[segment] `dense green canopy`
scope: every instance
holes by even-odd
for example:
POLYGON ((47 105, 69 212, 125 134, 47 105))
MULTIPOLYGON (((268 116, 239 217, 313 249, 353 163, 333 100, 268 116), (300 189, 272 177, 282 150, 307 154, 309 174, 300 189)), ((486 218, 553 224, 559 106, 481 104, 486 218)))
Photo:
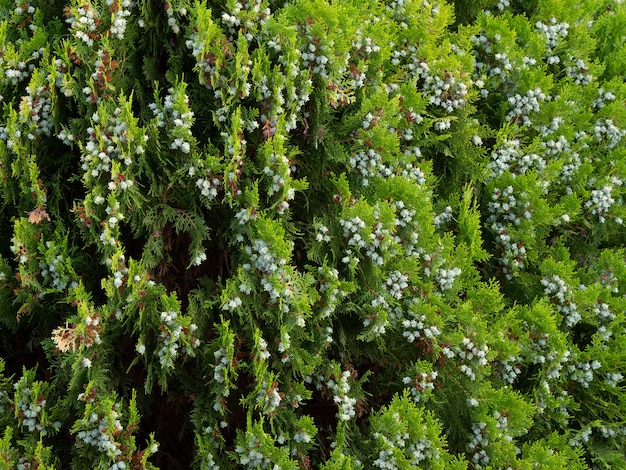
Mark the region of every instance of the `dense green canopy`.
POLYGON ((623 468, 626 448, 626 249, 626 5, 616 0, 483 0, 479 1, 375 0, 232 0, 192 3, 186 0, 0 0, 0 468, 83 468, 438 469, 623 468))

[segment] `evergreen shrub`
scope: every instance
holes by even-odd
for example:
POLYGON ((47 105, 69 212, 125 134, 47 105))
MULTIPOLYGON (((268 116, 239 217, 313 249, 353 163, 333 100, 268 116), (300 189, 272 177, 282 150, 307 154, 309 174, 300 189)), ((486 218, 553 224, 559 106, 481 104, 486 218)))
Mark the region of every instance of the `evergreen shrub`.
POLYGON ((626 229, 626 5, 616 0, 493 0, 445 2, 441 0, 217 0, 0 0, 0 468, 79 469, 223 468, 266 469, 438 469, 625 468, 626 428, 626 229))

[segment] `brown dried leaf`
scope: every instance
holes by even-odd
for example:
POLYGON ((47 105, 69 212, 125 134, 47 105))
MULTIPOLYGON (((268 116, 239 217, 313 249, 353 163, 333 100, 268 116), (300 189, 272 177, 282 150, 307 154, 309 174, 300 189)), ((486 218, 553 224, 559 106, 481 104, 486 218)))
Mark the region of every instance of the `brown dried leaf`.
POLYGON ((36 224, 40 224, 44 220, 50 221, 51 220, 44 207, 42 206, 38 206, 29 213, 28 219, 30 223, 36 224))
POLYGON ((59 327, 52 331, 52 339, 58 349, 62 352, 66 352, 71 349, 73 352, 76 348, 76 340, 77 342, 75 327, 71 328, 66 326, 67 327, 59 327))

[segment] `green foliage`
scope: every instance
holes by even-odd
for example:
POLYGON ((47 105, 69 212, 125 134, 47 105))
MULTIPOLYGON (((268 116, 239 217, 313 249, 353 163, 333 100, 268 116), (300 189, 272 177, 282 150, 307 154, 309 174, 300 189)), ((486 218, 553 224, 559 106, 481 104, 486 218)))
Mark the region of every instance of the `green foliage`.
POLYGON ((515 0, 455 1, 277 1, 169 2, 0 0, 0 428, 0 468, 337 468, 621 468, 626 445, 625 354, 626 101, 624 35, 626 8, 618 1, 515 0))
POLYGON ((373 461, 368 466, 381 467, 392 464, 394 468, 407 469, 420 467, 438 469, 448 468, 461 469, 467 468, 467 464, 454 460, 445 448, 446 444, 441 435, 441 426, 430 412, 416 406, 405 389, 405 393, 402 397, 396 396, 387 407, 383 407, 378 413, 373 413, 371 417, 371 428, 373 441, 370 447, 373 461))

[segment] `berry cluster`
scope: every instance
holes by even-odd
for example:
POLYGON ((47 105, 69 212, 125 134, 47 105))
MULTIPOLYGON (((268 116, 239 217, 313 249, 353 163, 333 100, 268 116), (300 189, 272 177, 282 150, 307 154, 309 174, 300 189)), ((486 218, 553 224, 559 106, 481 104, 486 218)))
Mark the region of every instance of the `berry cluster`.
MULTIPOLYGON (((245 246, 244 251, 250 261, 243 265, 244 270, 250 272, 254 270, 261 274, 260 282, 264 291, 268 293, 270 297, 270 301, 275 304, 281 299, 286 301, 290 295, 289 288, 283 285, 287 274, 285 267, 288 261, 275 253, 270 244, 265 239, 253 239, 251 245, 245 246)), ((249 293, 249 287, 242 284, 243 290, 240 288, 244 294, 249 293)), ((288 309, 288 302, 285 302, 284 307, 288 309)))
MULTIPOLYGON (((367 244, 363 237, 366 226, 365 222, 360 217, 356 216, 350 219, 340 219, 340 226, 343 227, 343 236, 347 239, 347 246, 354 247, 358 250, 365 247, 367 244)), ((348 255, 352 253, 351 249, 347 250, 348 255)), ((349 262, 349 260, 343 262, 349 262)))
MULTIPOLYGON (((9 393, 8 392, 4 390, 0 390, 0 412, 1 414, 2 412, 4 417, 5 413, 8 413, 8 409, 10 405, 9 393)), ((0 275, 0 280, 2 280, 2 278, 0 275)))
POLYGON ((570 153, 570 146, 569 142, 565 136, 561 135, 555 140, 553 139, 541 141, 541 145, 544 150, 546 155, 554 157, 562 154, 566 154, 570 153))
POLYGON ((180 27, 178 24, 175 14, 176 12, 180 16, 186 16, 188 10, 184 7, 182 7, 177 11, 175 11, 170 2, 166 2, 164 6, 165 11, 167 16, 167 23, 169 28, 177 35, 180 31, 180 27))
MULTIPOLYGON (((581 158, 577 152, 572 151, 566 154, 564 160, 560 173, 559 182, 564 183, 568 183, 572 181, 574 177, 578 172, 582 164, 581 158)), ((583 137, 584 132, 580 136, 582 139, 583 137)), ((564 141, 561 141, 561 145, 565 143, 564 141)), ((556 145, 553 149, 557 149, 556 145)))
POLYGON ((474 468, 478 469, 487 467, 491 460, 485 449, 490 443, 489 431, 488 431, 486 422, 472 423, 472 433, 469 441, 467 447, 472 456, 471 458, 474 468))
POLYGON ((594 134, 597 141, 600 142, 605 143, 608 149, 613 149, 619 144, 621 140, 626 134, 626 130, 617 128, 612 119, 605 119, 603 120, 599 120, 595 123, 594 130, 594 134))
POLYGON ((299 444, 307 444, 311 441, 312 437, 308 434, 305 432, 296 432, 298 433, 294 433, 293 438, 294 441, 299 444))
POLYGON ((291 347, 291 339, 289 334, 284 327, 281 329, 280 338, 276 338, 278 352, 282 354, 281 361, 284 362, 289 362, 290 358, 289 351, 291 347))
POLYGON ((328 227, 319 222, 315 222, 317 223, 314 223, 313 227, 316 231, 316 235, 315 237, 318 242, 326 243, 331 241, 331 236, 330 236, 328 227))
POLYGON ((487 221, 491 230, 496 236, 495 240, 502 253, 498 260, 502 268, 503 273, 507 279, 512 279, 516 271, 525 267, 526 249, 522 240, 515 240, 511 234, 511 230, 507 229, 507 225, 521 226, 522 222, 531 220, 532 215, 530 202, 526 201, 527 195, 524 191, 516 195, 513 187, 509 185, 503 189, 495 188, 492 194, 491 201, 486 205, 490 214, 487 221))
POLYGON ((440 229, 453 219, 452 207, 447 205, 442 212, 434 216, 433 221, 436 228, 440 229))
POLYGON ((369 179, 375 177, 383 177, 385 173, 385 167, 382 160, 382 156, 372 148, 365 150, 361 150, 352 154, 349 161, 352 168, 362 175, 361 185, 365 186, 369 186, 369 179))
POLYGON ((511 355, 498 361, 494 365, 494 369, 495 375, 499 376, 505 383, 512 385, 515 381, 517 377, 521 374, 522 370, 522 357, 518 355, 515 356, 511 355))
MULTIPOLYGON (((558 23, 556 18, 552 17, 548 24, 538 21, 535 24, 535 28, 544 35, 547 50, 550 55, 558 44, 560 38, 565 38, 568 34, 569 26, 568 22, 558 23)), ((556 55, 548 56, 548 64, 557 64, 560 62, 560 58, 556 55)))
POLYGON ((252 470, 263 469, 268 469, 272 468, 272 460, 262 452, 261 443, 258 437, 251 433, 247 433, 245 442, 245 446, 239 443, 235 448, 239 463, 241 465, 245 468, 252 470))
POLYGON ((161 312, 159 328, 160 332, 159 339, 162 345, 157 354, 162 368, 168 368, 170 369, 174 367, 174 362, 178 355, 178 351, 183 344, 186 352, 189 356, 195 356, 194 349, 199 346, 199 339, 194 336, 194 333, 198 328, 193 322, 187 327, 175 311, 166 311, 161 312))
MULTIPOLYGON (((125 256, 121 253, 116 260, 112 260, 110 264, 111 269, 113 274, 113 284, 115 288, 120 289, 127 281, 128 269, 125 263, 125 256)), ((111 221, 111 219, 116 219, 114 215, 109 220, 109 224, 112 225, 118 221, 111 221)))
POLYGON ((119 233, 119 223, 125 216, 120 203, 117 198, 134 185, 133 179, 126 176, 135 156, 144 153, 143 145, 148 137, 144 134, 137 135, 129 127, 127 111, 123 110, 121 106, 117 107, 110 113, 103 104, 91 118, 91 125, 87 130, 88 135, 86 143, 79 140, 78 144, 81 151, 81 167, 84 172, 83 178, 86 185, 93 186, 92 193, 87 197, 85 209, 91 217, 97 213, 102 214, 100 241, 104 247, 116 246, 119 233), (107 203, 103 214, 96 206, 101 206, 107 203), (105 184, 109 192, 108 197, 101 183, 105 184))
POLYGON ((457 81, 457 78, 451 73, 445 71, 443 79, 436 75, 426 74, 423 86, 430 104, 443 108, 444 112, 451 113, 457 109, 465 107, 468 90, 467 84, 461 81, 457 81))
POLYGON ((3 78, 11 82, 12 85, 17 85, 21 81, 27 79, 29 76, 29 71, 24 61, 19 61, 16 59, 10 60, 6 60, 2 57, 0 57, 0 65, 2 65, 4 69, 4 76, 3 78))
POLYGON ((525 96, 518 93, 508 98, 508 102, 510 109, 506 115, 504 120, 511 122, 517 122, 525 126, 529 126, 533 123, 530 118, 530 113, 536 113, 540 111, 540 102, 547 98, 545 94, 537 87, 526 92, 525 96))
MULTIPOLYGON (((391 168, 392 172, 402 177, 410 180, 415 182, 416 184, 421 185, 425 184, 426 180, 426 176, 424 172, 418 167, 412 163, 408 163, 400 168, 391 168)), ((419 147, 415 147, 411 149, 406 149, 404 153, 408 156, 419 156, 421 155, 419 147)))
POLYGON ((487 365, 487 356, 489 349, 486 344, 481 347, 477 346, 470 338, 464 336, 461 346, 456 346, 452 348, 444 347, 442 349, 443 354, 448 358, 458 357, 461 361, 459 368, 459 370, 469 377, 472 381, 476 380, 476 373, 475 368, 483 367, 487 365))
POLYGON ((362 57, 364 60, 359 63, 359 67, 351 63, 348 84, 350 88, 356 90, 365 86, 367 76, 365 72, 367 71, 368 65, 366 60, 379 52, 380 52, 380 47, 376 44, 372 38, 368 37, 363 38, 360 30, 357 30, 358 39, 355 39, 352 44, 352 55, 358 57, 362 57))
POLYGON ((615 203, 615 199, 611 195, 613 189, 612 185, 607 185, 599 189, 593 189, 591 192, 591 198, 585 202, 584 206, 590 210, 591 214, 598 216, 599 223, 605 223, 608 212, 615 203))
POLYGON ((260 384, 258 393, 256 397, 256 401, 262 411, 268 414, 273 414, 280 404, 282 399, 284 398, 284 393, 280 392, 278 387, 278 383, 274 381, 272 382, 264 381, 260 384))
POLYGON ((411 343, 422 339, 431 340, 435 338, 441 334, 441 332, 435 324, 430 324, 428 327, 426 316, 422 314, 416 314, 413 312, 409 312, 408 316, 409 318, 402 320, 403 331, 402 335, 411 343))
POLYGON ((398 66, 402 66, 408 73, 411 78, 425 78, 430 72, 430 68, 423 58, 420 58, 417 48, 412 44, 408 44, 408 40, 404 40, 401 46, 394 48, 391 54, 391 64, 398 66))
POLYGON ((263 0, 247 0, 244 4, 238 1, 230 2, 226 4, 227 11, 223 12, 221 18, 222 22, 226 27, 231 38, 236 38, 239 31, 241 30, 248 41, 252 41, 254 38, 253 34, 259 27, 264 25, 270 17, 271 11, 269 7, 263 8, 263 0))
POLYGON ((225 377, 233 358, 229 355, 227 349, 222 347, 214 351, 215 362, 214 375, 214 380, 220 384, 225 382, 225 377))
POLYGON ((33 32, 36 28, 36 24, 32 24, 33 16, 37 9, 32 5, 30 1, 24 0, 14 0, 15 7, 13 11, 16 21, 17 19, 21 20, 19 23, 21 27, 24 27, 27 22, 29 25, 29 29, 33 32))
MULTIPOLYGON (((559 129, 564 123, 564 119, 560 116, 555 116, 551 121, 549 126, 543 124, 537 127, 543 137, 548 137, 559 129)), ((562 135, 559 139, 559 141, 561 137, 565 138, 562 135)))
POLYGON ((576 447, 582 444, 580 443, 588 444, 594 431, 603 439, 613 439, 626 435, 626 427, 622 426, 617 427, 599 426, 586 426, 575 434, 577 435, 571 439, 568 444, 572 447, 576 447))
POLYGON ((94 41, 100 38, 98 31, 102 24, 102 20, 93 6, 89 2, 85 2, 78 8, 65 7, 66 22, 70 25, 70 29, 73 30, 74 37, 80 40, 90 47, 94 45, 94 41))
MULTIPOLYGON (((126 180, 123 174, 112 171, 115 162, 128 166, 133 162, 133 154, 140 155, 144 153, 143 142, 134 142, 129 139, 128 125, 121 117, 122 109, 118 107, 111 113, 106 113, 104 109, 100 110, 92 115, 91 120, 92 125, 87 130, 88 137, 86 145, 80 142, 82 168, 85 172, 85 180, 90 181, 104 173, 110 173, 110 181, 108 185, 110 190, 120 189, 124 190, 133 184, 132 180, 126 180), (133 152, 128 151, 132 148, 133 152)), ((147 141, 147 136, 143 139, 147 141)))
POLYGON ((594 381, 594 372, 602 367, 601 361, 596 360, 572 363, 567 366, 566 371, 568 378, 573 381, 577 382, 582 385, 583 388, 589 388, 589 385, 594 381))
POLYGON ((566 72, 568 76, 573 78, 575 83, 579 85, 588 85, 593 78, 583 60, 579 58, 573 65, 566 68, 566 72))
POLYGON ((28 94, 25 95, 20 105, 20 121, 24 124, 26 133, 25 137, 29 140, 34 140, 36 136, 41 135, 50 136, 53 130, 52 103, 50 93, 50 89, 48 85, 40 85, 36 87, 30 86, 27 88, 28 94))
POLYGON ((621 373, 606 372, 605 377, 605 383, 614 388, 616 388, 620 382, 624 379, 624 375, 621 373))
MULTIPOLYGON (((39 135, 50 136, 53 130, 52 107, 52 103, 50 93, 50 87, 46 84, 44 78, 44 84, 31 83, 27 88, 27 93, 22 99, 20 105, 20 111, 18 119, 18 123, 6 123, 6 126, 0 126, 0 140, 5 141, 8 149, 15 152, 19 149, 24 147, 24 137, 29 141, 34 141, 39 135)), ((0 57, 0 64, 2 60, 0 57)))
POLYGON ((610 311, 609 305, 603 302, 597 302, 594 306, 594 312, 598 320, 601 324, 605 324, 613 321, 616 317, 616 315, 610 311))
MULTIPOLYGON (((341 261, 351 267, 356 267, 358 260, 355 254, 363 250, 365 251, 365 256, 371 260, 374 265, 381 266, 384 262, 383 252, 387 251, 387 246, 393 239, 389 230, 380 222, 374 223, 372 227, 367 227, 365 223, 358 215, 349 219, 340 219, 339 223, 343 230, 343 235, 347 242, 348 248, 344 251, 345 255, 341 261)), ((377 218, 378 213, 374 213, 377 218)))
POLYGON ((293 200, 295 196, 295 189, 288 184, 292 181, 291 174, 294 169, 290 163, 289 159, 285 155, 273 153, 267 157, 263 171, 269 180, 267 192, 270 197, 278 193, 280 199, 281 199, 277 207, 278 214, 283 214, 289 207, 289 201, 293 200))
MULTIPOLYGON (((217 71, 217 57, 212 53, 207 52, 210 44, 204 41, 204 36, 195 31, 188 35, 188 38, 185 43, 185 44, 191 51, 196 60, 196 68, 202 72, 201 76, 205 85, 209 85, 213 87, 212 77, 214 77, 217 71)), ((221 91, 215 88, 215 92, 220 91, 221 95, 221 91)), ((220 96, 216 93, 216 99, 220 96)), ((233 53, 228 50, 229 55, 233 53)), ((222 68, 225 64, 220 64, 222 68)))
POLYGON ((439 287, 441 291, 450 290, 453 286, 456 279, 462 272, 461 268, 455 267, 447 269, 442 268, 438 269, 435 275, 435 281, 439 287))
POLYGON ((510 6, 510 0, 498 0, 498 2, 496 6, 499 11, 503 11, 508 7, 510 6))
POLYGON ((511 173, 514 177, 520 174, 524 174, 528 171, 533 169, 539 171, 543 170, 546 165, 546 160, 535 154, 524 155, 520 148, 520 142, 517 138, 510 140, 506 140, 492 152, 490 161, 487 167, 491 173, 490 178, 496 178, 502 175, 506 172, 511 173))
POLYGON ((30 260, 32 256, 26 246, 19 240, 15 237, 12 237, 11 240, 10 250, 17 257, 17 261, 22 265, 26 264, 30 260))
POLYGON ((98 452, 106 455, 110 461, 115 462, 107 468, 109 470, 121 470, 126 468, 126 464, 122 461, 117 461, 122 452, 120 448, 122 443, 116 441, 116 439, 121 433, 123 429, 120 419, 120 407, 119 403, 115 403, 109 411, 101 414, 94 412, 78 421, 79 430, 76 437, 85 444, 96 448, 98 452))
MULTIPOLYGON (((349 371, 345 370, 338 377, 334 377, 338 380, 336 382, 332 377, 325 381, 325 386, 333 393, 333 401, 338 405, 338 412, 336 416, 338 417, 340 421, 347 421, 355 417, 355 407, 357 400, 349 396, 349 393, 351 389, 349 382, 351 376, 349 371)), ((321 387, 321 383, 317 386, 321 387)))
POLYGON ((206 447, 197 453, 199 464, 199 468, 206 470, 218 470, 221 468, 215 460, 215 455, 214 455, 219 448, 219 443, 217 437, 220 437, 220 431, 209 426, 207 426, 203 431, 202 438, 206 439, 207 443, 206 447))
MULTIPOLYGON (((534 364, 548 364, 549 368, 546 375, 548 379, 557 379, 561 377, 561 373, 563 366, 569 362, 571 354, 569 350, 559 353, 555 349, 551 349, 550 341, 551 337, 549 333, 542 333, 532 329, 530 335, 533 340, 525 352, 526 357, 534 364)), ((546 381, 546 386, 549 392, 549 387, 546 381)))
POLYGON ((448 118, 441 118, 443 119, 438 119, 434 122, 433 127, 435 130, 440 131, 444 131, 450 129, 451 125, 451 120, 448 118))
POLYGON ((84 319, 84 334, 78 334, 78 342, 84 344, 88 347, 101 344, 102 341, 99 333, 102 331, 102 327, 100 323, 100 317, 99 312, 95 311, 86 315, 84 319))
MULTIPOLYGON (((208 174, 203 178, 198 178, 196 181, 196 185, 200 190, 202 196, 206 197, 209 201, 213 201, 216 198, 221 187, 221 180, 217 176, 208 174)), ((190 167, 189 175, 193 176, 194 167, 190 167)))
POLYGON ((413 377, 404 376, 403 381, 404 385, 411 385, 411 395, 416 403, 420 401, 425 393, 434 390, 435 382, 438 374, 436 370, 428 373, 422 372, 413 377))
MULTIPOLYGON (((126 217, 124 215, 120 210, 120 206, 119 201, 114 201, 112 205, 108 205, 105 209, 107 220, 102 222, 101 225, 103 229, 100 235, 100 240, 103 246, 108 246, 106 245, 114 246, 117 242, 116 235, 119 222, 126 217)), ((97 196, 94 200, 95 204, 99 205, 104 202, 104 198, 101 196, 97 196)), ((117 277, 115 281, 116 283, 116 287, 120 287, 121 283, 122 277, 117 277)))
POLYGON ((571 290, 560 276, 554 274, 549 277, 545 277, 541 279, 541 285, 544 286, 544 292, 556 306, 558 311, 564 315, 566 324, 569 327, 573 327, 582 319, 577 309, 577 305, 573 301, 573 296, 571 290))
POLYGON ((111 36, 117 39, 123 39, 127 24, 127 18, 131 15, 131 11, 134 6, 134 2, 130 0, 106 0, 106 4, 107 4, 111 13, 110 26, 110 32, 111 36))
POLYGON ((406 10, 407 0, 392 0, 385 5, 386 10, 392 14, 397 21, 401 22, 401 26, 405 28, 408 26, 405 22, 406 18, 406 10))
POLYGON ((65 257, 61 254, 59 249, 54 242, 48 241, 46 243, 46 249, 45 258, 39 261, 40 272, 45 282, 51 285, 52 289, 59 292, 63 292, 69 287, 75 287, 76 283, 66 268, 66 262, 65 257))
POLYGON ((613 102, 616 98, 615 94, 610 91, 605 91, 604 88, 598 88, 598 96, 593 102, 593 107, 596 109, 600 109, 604 107, 607 102, 613 102))
POLYGON ((45 422, 46 414, 45 408, 47 401, 44 396, 33 393, 33 384, 28 376, 22 376, 19 381, 14 384, 15 396, 14 402, 16 415, 21 425, 26 428, 29 433, 36 433, 45 437, 48 433, 47 426, 45 422))
POLYGON ((583 443, 588 443, 593 431, 592 426, 586 426, 578 432, 577 435, 569 440, 569 444, 571 447, 575 447, 579 446, 583 443))
POLYGON ((303 38, 300 48, 300 57, 304 66, 310 70, 312 74, 317 75, 321 78, 326 80, 330 80, 329 59, 333 54, 334 43, 332 40, 327 44, 321 37, 316 37, 311 24, 307 23, 299 28, 303 38))
POLYGON ((434 448, 432 442, 426 438, 420 439, 416 441, 411 439, 408 433, 399 434, 388 436, 379 432, 372 434, 382 449, 379 451, 377 459, 373 461, 373 465, 378 468, 386 470, 393 470, 399 468, 394 454, 399 450, 405 455, 409 457, 408 460, 412 468, 418 468, 422 466, 424 461, 429 459, 436 460, 439 458, 438 450, 434 448))
POLYGON ((264 174, 268 176, 270 180, 268 191, 268 195, 272 196, 273 195, 279 192, 284 185, 285 184, 285 180, 280 171, 275 171, 275 167, 286 166, 288 167, 288 159, 283 155, 279 156, 275 155, 272 155, 266 165, 263 169, 264 174))
POLYGON ((194 138, 191 131, 191 128, 194 122, 194 113, 189 108, 189 99, 182 85, 168 88, 168 95, 165 97, 163 105, 155 102, 149 105, 155 116, 157 127, 166 128, 168 137, 171 138, 170 149, 175 150, 179 150, 186 154, 190 153, 194 142, 194 138))
POLYGON ((408 282, 409 278, 408 275, 404 274, 399 271, 394 271, 389 273, 387 278, 385 282, 385 289, 394 299, 399 300, 402 298, 403 293, 409 286, 408 282))
POLYGON ((497 33, 490 35, 487 31, 482 31, 469 39, 474 47, 474 69, 473 76, 474 84, 480 91, 481 98, 487 98, 490 92, 501 87, 505 87, 507 95, 510 89, 516 89, 517 85, 513 80, 514 71, 528 68, 536 63, 536 59, 531 57, 524 56, 521 62, 509 55, 508 51, 502 49, 503 42, 501 34, 497 33), (485 86, 486 79, 488 79, 489 86, 485 86))
MULTIPOLYGON (((326 318, 330 317, 340 303, 341 299, 347 294, 341 287, 338 270, 327 266, 318 267, 319 290, 321 297, 319 304, 321 307, 321 317, 326 318)), ((332 335, 332 327, 328 327, 330 330, 330 335, 332 335)), ((330 341, 326 341, 326 343, 332 342, 332 336, 330 336, 330 341)), ((326 339, 328 340, 328 334, 326 339)))

